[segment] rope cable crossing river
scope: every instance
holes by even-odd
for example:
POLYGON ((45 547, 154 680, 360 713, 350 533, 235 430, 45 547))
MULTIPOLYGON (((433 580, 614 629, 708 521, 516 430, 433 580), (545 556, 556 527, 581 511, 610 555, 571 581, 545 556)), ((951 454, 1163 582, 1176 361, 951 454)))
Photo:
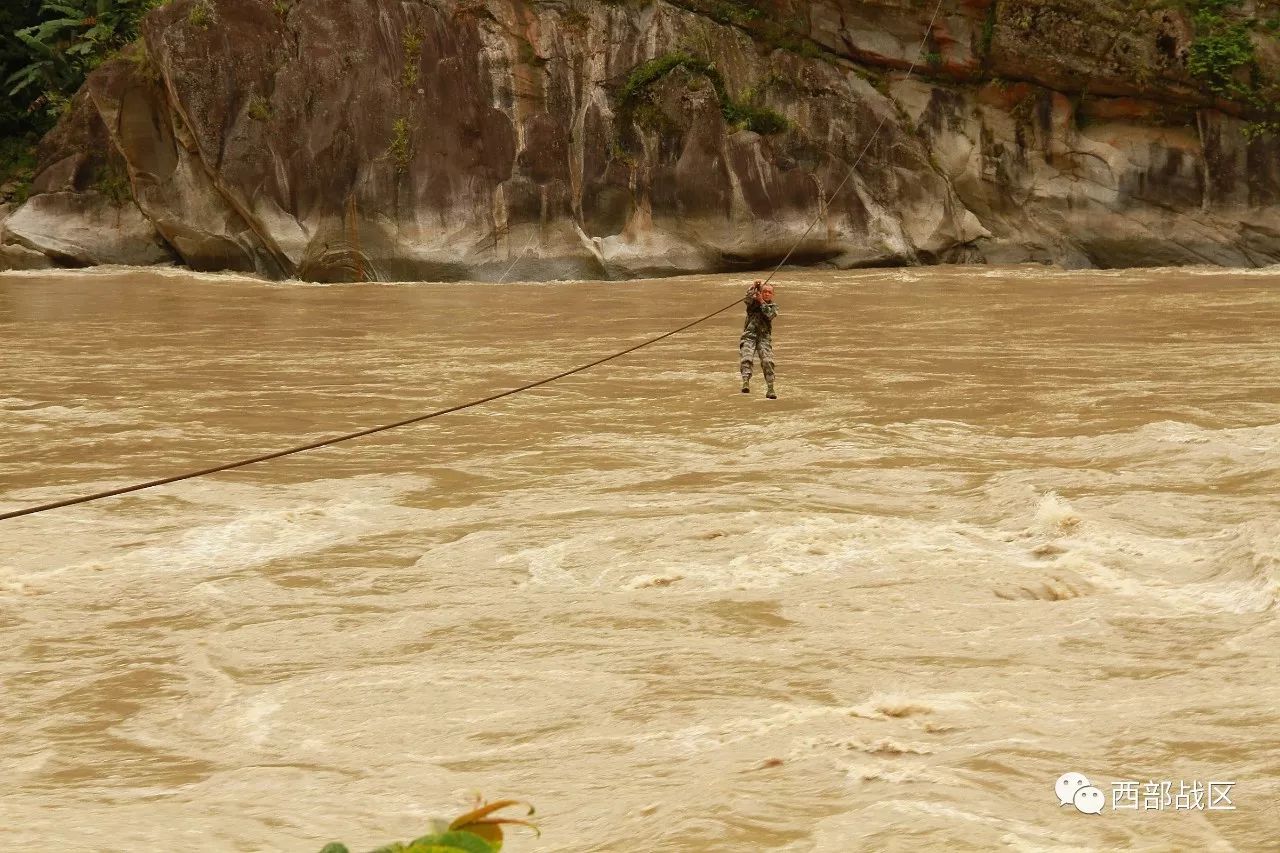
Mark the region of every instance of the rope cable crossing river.
MULTIPOLYGON (((122 487, 1 513, 0 520, 5 520, 99 500, 243 467, 320 448, 433 419, 445 415, 482 405, 548 384, 614 360, 683 332, 741 304, 739 297, 732 302, 682 326, 638 343, 619 351, 548 377, 475 400, 386 424, 327 438, 278 451, 122 487)), ((883 127, 889 115, 887 110, 859 154, 829 198, 835 198, 845 186, 883 127)), ((770 282, 821 219, 823 213, 819 213, 763 282, 770 282)), ((918 50, 922 52, 943 0, 938 0, 918 50)), ((904 79, 910 78, 918 62, 913 60, 904 79)))

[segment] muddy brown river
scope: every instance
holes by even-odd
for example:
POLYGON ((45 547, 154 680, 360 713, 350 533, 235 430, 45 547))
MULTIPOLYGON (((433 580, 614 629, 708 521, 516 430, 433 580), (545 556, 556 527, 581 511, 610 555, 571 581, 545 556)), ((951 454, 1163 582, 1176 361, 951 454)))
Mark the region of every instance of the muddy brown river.
MULTIPOLYGON (((1204 850, 1280 850, 1280 272, 1177 270, 1072 273, 1021 267, 782 273, 775 330, 779 401, 737 392, 738 309, 621 360, 490 405, 298 456, 103 501, 0 522, 0 821, 7 850, 313 851, 337 838, 359 851, 422 834, 429 818, 459 812, 474 791, 534 802, 543 836, 513 832, 507 851, 1204 850), (1060 804, 1054 782, 1068 771, 1085 775, 1107 800, 1101 815, 1060 804), (1218 798, 1192 799, 1212 782, 1218 798)), ((706 313, 740 294, 744 280, 726 275, 631 283, 310 285, 119 269, 0 275, 0 512, 249 456, 463 402, 586 362, 706 313)))

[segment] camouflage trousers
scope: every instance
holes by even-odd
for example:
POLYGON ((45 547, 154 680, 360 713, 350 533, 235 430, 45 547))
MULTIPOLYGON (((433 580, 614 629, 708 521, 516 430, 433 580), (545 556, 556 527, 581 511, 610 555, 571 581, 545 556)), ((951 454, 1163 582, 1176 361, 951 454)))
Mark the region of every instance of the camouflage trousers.
POLYGON ((752 374, 754 360, 758 356, 767 384, 772 386, 775 374, 771 335, 765 334, 758 335, 744 334, 740 340, 740 368, 743 381, 748 381, 752 374))

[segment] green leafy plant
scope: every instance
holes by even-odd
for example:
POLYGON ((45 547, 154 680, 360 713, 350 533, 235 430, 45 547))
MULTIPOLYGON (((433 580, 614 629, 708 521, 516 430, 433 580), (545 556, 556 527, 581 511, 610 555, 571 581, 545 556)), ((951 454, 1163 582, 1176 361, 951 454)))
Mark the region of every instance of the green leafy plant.
POLYGON ((1248 123, 1242 128, 1242 132, 1247 140, 1252 141, 1264 136, 1273 136, 1280 135, 1280 119, 1268 119, 1248 123))
POLYGON ((55 121, 70 111, 72 100, 70 96, 60 91, 50 90, 41 95, 33 105, 35 107, 43 106, 46 115, 55 121))
POLYGON ((730 101, 726 104, 722 104, 722 112, 730 125, 739 128, 745 128, 762 135, 778 134, 786 131, 791 126, 785 117, 769 108, 747 103, 730 101))
POLYGON ((37 162, 34 136, 0 139, 0 203, 10 201, 20 203, 25 201, 29 193, 30 184, 34 176, 37 162))
POLYGON ((263 96, 256 94, 250 97, 248 108, 248 114, 252 119, 265 122, 269 120, 272 114, 270 102, 263 96))
POLYGON ((8 97, 0 97, 0 138, 16 138, 42 134, 64 113, 72 95, 78 90, 89 72, 136 40, 141 17, 166 0, 3 0, 0 4, 0 91, 8 97))
POLYGON ((1192 74, 1205 80, 1210 89, 1221 94, 1239 93, 1240 85, 1235 79, 1236 70, 1252 63, 1255 57, 1253 44, 1246 23, 1215 26, 1210 32, 1195 39, 1189 51, 1187 65, 1192 74))
POLYGON ((979 54, 985 61, 990 55, 994 38, 998 9, 998 0, 992 0, 987 10, 981 33, 979 54))
POLYGON ((93 186, 95 190, 118 206, 125 204, 133 198, 131 182, 125 172, 113 166, 106 166, 99 171, 93 186))
POLYGON ((1265 78, 1257 57, 1251 31, 1256 27, 1264 27, 1273 31, 1280 28, 1280 17, 1263 22, 1253 18, 1243 18, 1238 10, 1239 0, 1191 0, 1187 5, 1191 12, 1195 31, 1195 38, 1188 52, 1187 69, 1205 83, 1208 89, 1217 95, 1234 101, 1243 108, 1244 117, 1251 120, 1243 126, 1243 134, 1251 141, 1261 136, 1276 134, 1280 129, 1280 82, 1265 78))
POLYGON ((1196 0, 1192 5, 1192 11, 1197 14, 1206 14, 1219 15, 1229 8, 1238 4, 1239 0, 1196 0))
POLYGON ((764 12, 748 2, 733 2, 733 0, 727 0, 727 2, 719 2, 712 4, 711 15, 714 19, 722 23, 740 25, 757 20, 764 16, 764 12))
POLYGON ((131 62, 137 75, 154 83, 160 82, 162 75, 160 69, 152 59, 144 41, 140 39, 134 45, 132 49, 125 52, 123 56, 131 62))
POLYGON ((756 41, 771 48, 784 50, 809 58, 818 58, 824 54, 824 50, 804 33, 805 16, 797 14, 786 20, 776 13, 777 4, 767 3, 762 0, 672 0, 673 3, 722 24, 739 28, 756 41))
POLYGON ((678 68, 706 78, 713 86, 724 118, 731 126, 748 129, 761 134, 775 134, 787 130, 790 125, 785 117, 773 110, 744 100, 736 100, 729 95, 722 76, 714 64, 684 52, 674 52, 657 57, 635 68, 619 90, 618 96, 620 124, 626 125, 645 101, 652 86, 678 68))
MULTIPOLYGON (((528 820, 495 816, 497 812, 516 806, 528 805, 519 801, 507 799, 489 803, 478 802, 474 808, 431 833, 406 843, 395 843, 378 848, 374 853, 500 853, 504 840, 503 825, 518 825, 528 827, 540 834, 537 826, 528 820)), ((350 853, 347 846, 337 841, 324 846, 319 853, 350 853)), ((527 816, 532 816, 535 810, 529 805, 527 816)))
POLYGON ((419 54, 422 43, 422 35, 419 30, 407 27, 402 36, 402 45, 405 55, 404 65, 402 70, 401 83, 406 88, 416 88, 418 81, 419 54))
POLYGON ((921 61, 932 69, 936 69, 942 66, 943 62, 943 58, 940 45, 934 33, 930 31, 926 35, 921 54, 921 61))
POLYGON ((43 0, 39 12, 42 20, 36 24, 16 30, 13 35, 27 51, 27 62, 9 75, 5 81, 10 97, 31 91, 69 95, 75 91, 88 73, 105 59, 135 39, 141 17, 159 4, 159 0, 43 0))
POLYGON ((412 146, 410 138, 410 125, 407 118, 402 117, 396 119, 393 125, 393 134, 389 149, 389 153, 395 165, 397 173, 405 173, 412 158, 412 146))
POLYGON ((188 14, 188 22, 191 26, 203 29, 207 29, 211 22, 213 15, 213 9, 206 0, 198 0, 191 8, 188 14))
POLYGON ((31 128, 31 120, 28 110, 30 103, 39 93, 37 89, 31 89, 23 95, 6 97, 8 86, 4 85, 11 75, 27 65, 32 58, 26 45, 16 37, 15 31, 28 27, 39 20, 40 0, 5 0, 0 6, 0 138, 10 138, 26 134, 31 128))
POLYGON ((632 153, 625 148, 619 139, 616 138, 611 141, 610 148, 610 159, 629 167, 636 165, 636 160, 632 153))
POLYGON ((1255 62, 1254 46, 1250 34, 1250 24, 1246 21, 1228 21, 1222 14, 1234 5, 1237 0, 1197 0, 1193 10, 1193 21, 1196 34, 1188 53, 1187 68, 1195 76, 1205 81, 1209 89, 1220 95, 1244 96, 1248 89, 1235 78, 1238 70, 1255 62))

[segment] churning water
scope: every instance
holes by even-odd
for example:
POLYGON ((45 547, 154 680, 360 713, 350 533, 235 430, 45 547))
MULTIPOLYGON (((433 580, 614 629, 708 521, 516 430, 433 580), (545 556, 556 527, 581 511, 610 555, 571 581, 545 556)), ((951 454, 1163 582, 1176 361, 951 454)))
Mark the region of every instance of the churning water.
MULTIPOLYGON (((0 771, 0 820, 7 849, 314 851, 336 837, 359 849, 415 836, 477 791, 535 802, 544 836, 513 835, 511 853, 561 851, 1275 849, 1280 827, 1280 274, 1224 271, 1056 272, 1041 269, 933 268, 893 271, 784 273, 778 280, 778 401, 737 392, 738 310, 614 363, 485 407, 284 460, 0 524, 0 771), (1233 781, 1233 811, 1143 809, 1090 816, 1057 804, 1054 780, 1079 771, 1108 793, 1118 780, 1233 781)), ((168 271, 111 270, 0 275, 0 512, 230 460, 459 403, 588 361, 706 313, 742 292, 743 280, 717 275, 656 282, 306 286, 168 271)))

